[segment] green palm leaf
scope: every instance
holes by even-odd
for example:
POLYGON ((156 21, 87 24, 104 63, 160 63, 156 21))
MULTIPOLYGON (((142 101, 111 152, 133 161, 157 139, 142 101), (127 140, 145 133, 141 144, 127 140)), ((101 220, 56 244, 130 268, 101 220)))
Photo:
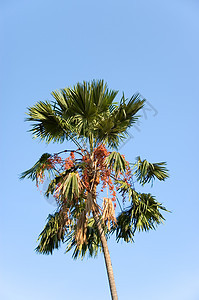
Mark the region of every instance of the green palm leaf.
POLYGON ((147 194, 143 193, 139 193, 134 198, 132 202, 132 217, 134 218, 135 222, 135 230, 142 231, 147 231, 150 229, 155 229, 158 224, 163 223, 164 218, 160 211, 166 211, 168 212, 165 207, 163 207, 161 203, 157 202, 154 196, 153 196, 149 193, 147 194))
POLYGON ((51 215, 48 216, 46 225, 45 226, 43 230, 40 234, 38 238, 39 244, 35 250, 39 253, 42 254, 52 254, 54 249, 58 249, 60 245, 64 240, 65 232, 66 234, 66 229, 64 217, 62 213, 60 212, 56 212, 55 214, 51 215))
POLYGON ((133 190, 130 185, 127 181, 123 180, 119 179, 121 180, 115 179, 115 184, 117 185, 117 189, 120 194, 122 195, 124 201, 127 194, 129 198, 129 200, 131 200, 131 198, 134 192, 134 188, 133 190))
POLYGON ((106 161, 107 167, 111 168, 113 171, 114 169, 114 171, 117 176, 119 172, 125 172, 126 166, 126 162, 122 155, 118 152, 113 151, 113 152, 110 153, 108 157, 107 157, 105 161, 106 161))
POLYGON ((71 200, 75 197, 79 197, 80 191, 80 183, 78 175, 78 173, 74 172, 72 172, 64 178, 62 183, 60 187, 61 191, 61 194, 64 195, 65 198, 70 201, 71 200))
POLYGON ((121 212, 117 218, 117 226, 112 228, 112 233, 115 232, 116 232, 116 241, 119 242, 121 238, 122 239, 126 242, 133 242, 134 231, 132 228, 132 213, 130 209, 122 212, 121 212))
MULTIPOLYGON (((42 171, 46 169, 47 169, 48 164, 48 160, 51 156, 52 155, 48 153, 44 153, 41 157, 34 165, 34 166, 26 171, 25 171, 20 175, 20 179, 28 178, 33 180, 34 181, 37 177, 38 174, 42 171)), ((53 172, 52 168, 49 172, 53 172)))
POLYGON ((68 126, 69 128, 69 126, 66 121, 60 118, 55 112, 55 111, 52 106, 48 101, 44 102, 40 101, 35 105, 33 107, 28 108, 28 113, 29 117, 25 120, 33 122, 31 131, 33 134, 34 138, 40 138, 41 140, 45 140, 49 143, 50 141, 54 141, 63 142, 66 137, 67 139, 67 132, 70 132, 68 126))
POLYGON ((98 136, 98 140, 107 144, 113 148, 117 148, 119 144, 122 140, 128 136, 128 131, 127 133, 128 128, 132 126, 132 124, 136 122, 139 116, 136 116, 137 112, 144 106, 145 99, 141 100, 141 96, 138 94, 134 94, 130 100, 125 99, 123 95, 119 105, 114 107, 108 117, 104 119, 100 120, 96 127, 98 136))
POLYGON ((134 95, 130 100, 125 99, 123 96, 118 106, 113 102, 118 92, 119 91, 109 90, 106 83, 102 80, 96 81, 79 83, 72 88, 66 88, 59 91, 52 92, 52 96, 54 97, 54 102, 51 103, 47 101, 43 102, 39 102, 28 110, 28 116, 27 121, 32 121, 32 129, 30 130, 35 138, 39 138, 49 143, 50 141, 59 142, 70 139, 75 142, 78 147, 82 147, 77 144, 77 138, 80 138, 91 141, 95 143, 102 142, 110 146, 116 148, 119 144, 127 135, 127 129, 138 119, 137 113, 143 106, 145 100, 140 100, 141 96, 138 94, 134 95))
POLYGON ((160 211, 168 211, 162 204, 156 201, 154 196, 150 195, 152 194, 138 193, 133 190, 131 194, 132 196, 132 203, 130 207, 120 213, 117 219, 116 237, 117 241, 123 238, 125 242, 133 241, 133 237, 136 230, 139 231, 147 231, 151 229, 155 229, 158 224, 163 223, 164 218, 160 211))
POLYGON ((146 160, 144 160, 142 161, 139 156, 137 159, 137 162, 135 166, 136 169, 134 173, 139 183, 143 185, 152 181, 156 178, 161 181, 163 181, 167 178, 169 177, 167 168, 166 167, 165 168, 166 164, 165 162, 155 163, 150 163, 146 160))

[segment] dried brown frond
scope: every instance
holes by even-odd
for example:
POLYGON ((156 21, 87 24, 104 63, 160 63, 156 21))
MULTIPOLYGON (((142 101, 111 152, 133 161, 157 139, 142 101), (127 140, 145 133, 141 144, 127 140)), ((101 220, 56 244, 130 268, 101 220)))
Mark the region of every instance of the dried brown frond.
POLYGON ((64 205, 63 208, 64 221, 66 226, 70 226, 71 224, 71 213, 69 208, 64 205))
POLYGON ((84 210, 80 215, 77 222, 77 226, 76 237, 77 245, 79 245, 79 246, 83 244, 84 243, 86 243, 86 239, 87 225, 87 218, 86 213, 84 210))
POLYGON ((68 227, 69 231, 71 231, 71 215, 70 208, 68 208, 63 202, 62 205, 60 208, 60 215, 61 221, 63 225, 68 227))
POLYGON ((103 201, 103 208, 102 219, 106 224, 107 222, 108 230, 110 230, 110 225, 112 220, 113 225, 114 224, 118 223, 117 222, 115 215, 115 212, 112 200, 111 198, 105 198, 104 196, 103 201))
POLYGON ((95 197, 93 197, 92 193, 88 192, 87 194, 86 205, 86 214, 87 212, 89 216, 91 211, 95 211, 97 213, 99 212, 100 208, 97 204, 95 200, 94 201, 95 197))

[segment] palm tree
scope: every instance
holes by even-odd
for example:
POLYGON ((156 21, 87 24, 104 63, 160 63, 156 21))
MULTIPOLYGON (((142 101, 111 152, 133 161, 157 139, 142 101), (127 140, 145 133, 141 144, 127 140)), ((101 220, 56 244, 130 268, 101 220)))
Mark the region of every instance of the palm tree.
POLYGON ((111 235, 115 235, 117 241, 122 239, 126 242, 132 241, 136 230, 143 231, 153 229, 164 220, 160 210, 167 211, 151 194, 140 193, 135 190, 134 180, 142 185, 151 182, 156 178, 161 181, 166 179, 168 175, 164 162, 158 163, 151 163, 138 157, 135 162, 130 164, 117 150, 119 146, 128 135, 128 129, 135 123, 139 116, 137 114, 143 106, 145 101, 139 94, 135 94, 128 100, 123 95, 119 103, 114 102, 118 92, 107 88, 107 84, 102 80, 96 81, 79 83, 72 88, 67 88, 52 92, 53 102, 39 102, 29 108, 27 121, 32 123, 31 131, 33 136, 49 143, 54 142, 63 143, 71 140, 75 144, 75 149, 66 149, 54 154, 44 153, 32 168, 22 173, 21 178, 29 178, 35 181, 37 185, 41 184, 47 177, 51 179, 45 194, 48 198, 52 194, 57 201, 57 209, 54 214, 49 215, 45 226, 38 239, 39 243, 36 251, 43 254, 52 254, 53 250, 59 248, 61 242, 65 243, 67 252, 74 248, 73 258, 83 257, 88 253, 91 257, 97 255, 98 251, 102 251, 104 255, 112 299, 118 299, 110 256, 107 244, 107 240, 111 235), (108 194, 100 199, 100 191, 108 194), (114 210, 117 202, 118 208, 114 210), (119 204, 123 200, 123 205, 119 204))

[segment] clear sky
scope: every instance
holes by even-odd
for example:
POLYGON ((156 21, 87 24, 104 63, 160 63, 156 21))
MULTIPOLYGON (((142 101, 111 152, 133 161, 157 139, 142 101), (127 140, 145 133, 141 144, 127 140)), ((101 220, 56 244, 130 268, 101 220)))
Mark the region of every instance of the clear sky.
POLYGON ((22 1, 0 0, 1 16, 1 78, 0 103, 1 145, 1 205, 0 212, 1 244, 0 248, 1 276, 0 300, 26 300, 61 299, 74 300, 85 299, 108 300, 110 296, 104 263, 102 254, 95 259, 73 261, 70 254, 64 255, 64 246, 52 256, 37 255, 34 251, 36 240, 45 223, 46 216, 55 210, 54 206, 43 198, 31 181, 18 181, 19 174, 33 165, 43 152, 53 152, 65 146, 47 145, 35 141, 27 131, 30 125, 24 122, 26 108, 39 100, 51 99, 50 92, 85 80, 102 79, 108 82, 109 87, 120 91, 119 98, 123 90, 128 98, 138 90, 148 101, 148 110, 143 115, 140 126, 131 130, 132 138, 120 149, 131 162, 139 155, 152 162, 167 161, 171 178, 164 183, 155 183, 152 189, 148 186, 148 190, 173 213, 165 214, 166 222, 153 232, 136 234, 134 244, 109 242, 119 299, 160 300, 199 300, 199 259, 198 220, 199 202, 197 189, 198 183, 198 176, 199 50, 199 2, 195 0, 108 0, 94 1, 88 0, 58 1, 46 0, 22 1))

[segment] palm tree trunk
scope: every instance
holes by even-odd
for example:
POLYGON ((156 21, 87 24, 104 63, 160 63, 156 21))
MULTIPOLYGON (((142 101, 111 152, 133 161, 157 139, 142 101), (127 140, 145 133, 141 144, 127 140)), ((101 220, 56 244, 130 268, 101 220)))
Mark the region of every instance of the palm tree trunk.
POLYGON ((109 283, 111 294, 112 300, 118 300, 117 292, 114 277, 113 270, 110 256, 109 252, 106 238, 102 227, 98 216, 95 211, 93 211, 93 215, 100 235, 103 251, 104 256, 105 260, 106 267, 109 283))

